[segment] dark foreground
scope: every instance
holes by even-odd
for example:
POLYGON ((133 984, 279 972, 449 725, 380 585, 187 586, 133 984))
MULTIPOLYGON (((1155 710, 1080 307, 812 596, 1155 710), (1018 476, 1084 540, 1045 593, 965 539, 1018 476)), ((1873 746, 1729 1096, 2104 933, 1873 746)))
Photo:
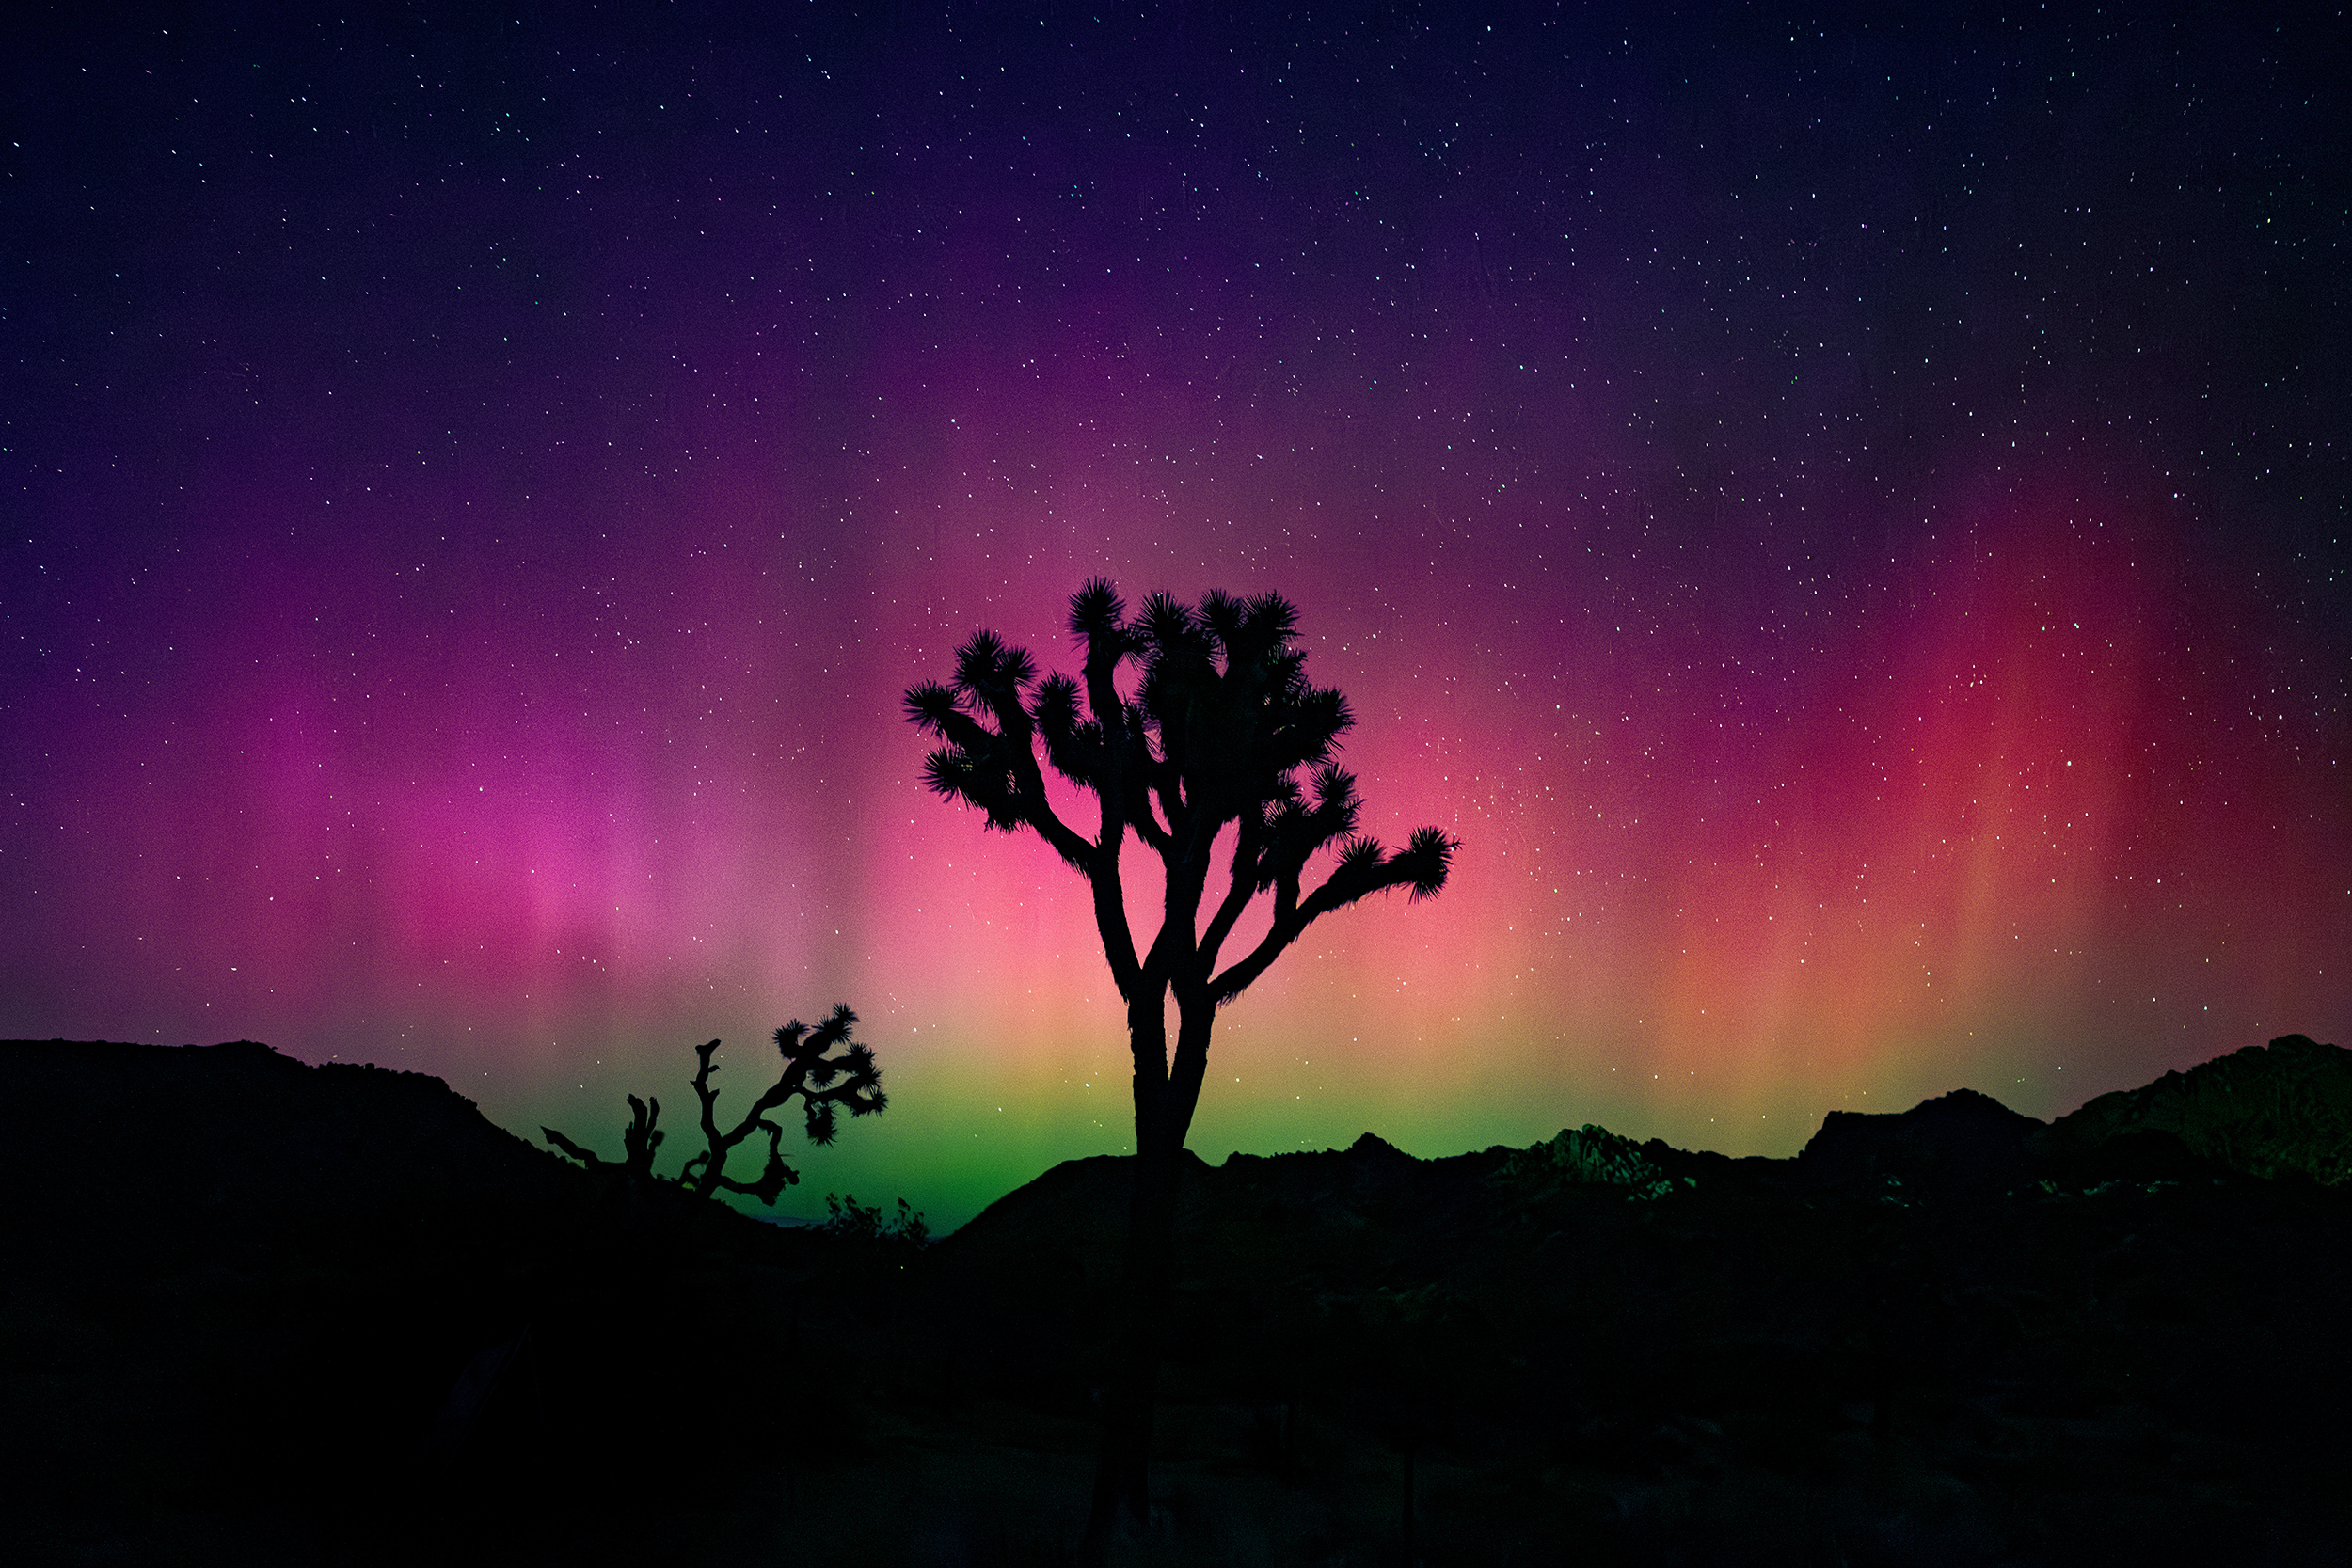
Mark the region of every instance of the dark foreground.
MULTIPOLYGON (((1801 1161, 1739 1161, 1605 1141, 1417 1162, 1369 1137, 1345 1152, 1233 1160, 1191 1171, 1155 1476, 1160 1518, 1127 1560, 1191 1564, 2337 1563, 2347 1560, 2352 1202, 2262 1153, 2302 1143, 2300 1165, 2330 1177, 2345 1057, 2249 1053, 2221 1088, 2222 1130, 2098 1102, 2051 1130, 1963 1092, 1898 1117, 1834 1117, 1801 1161)), ((1042 1564, 1067 1561, 1090 1480, 1092 1392, 1121 1217, 1122 1161, 1062 1164, 929 1250, 782 1230, 676 1197, 613 1188, 496 1129, 437 1080, 356 1067, 308 1068, 252 1045, 192 1050, 56 1042, 0 1044, 0 1533, 14 1562, 250 1563, 486 1561, 1042 1564)))

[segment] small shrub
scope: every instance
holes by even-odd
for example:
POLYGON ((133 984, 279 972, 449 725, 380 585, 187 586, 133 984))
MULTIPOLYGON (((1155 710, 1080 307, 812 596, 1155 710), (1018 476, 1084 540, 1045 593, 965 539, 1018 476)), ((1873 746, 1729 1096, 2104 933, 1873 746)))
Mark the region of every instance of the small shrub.
POLYGON ((851 1194, 838 1197, 829 1192, 826 1200, 830 1217, 819 1228, 827 1234, 852 1239, 905 1244, 918 1250, 928 1245, 930 1238, 927 1223, 921 1212, 912 1210, 905 1197, 898 1198, 898 1217, 886 1222, 880 1207, 860 1205, 851 1194))

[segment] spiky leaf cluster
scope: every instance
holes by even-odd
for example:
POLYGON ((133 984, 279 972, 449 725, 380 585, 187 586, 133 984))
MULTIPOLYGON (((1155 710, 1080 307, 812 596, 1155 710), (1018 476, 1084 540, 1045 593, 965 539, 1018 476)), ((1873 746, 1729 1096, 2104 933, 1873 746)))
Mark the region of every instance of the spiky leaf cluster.
POLYGON ((905 696, 908 720, 944 742, 926 758, 924 783, 945 798, 979 808, 993 830, 1033 829, 1068 863, 1093 878, 1114 975, 1129 996, 1152 958, 1135 958, 1104 897, 1122 835, 1131 829, 1164 860, 1180 897, 1196 907, 1220 830, 1237 826, 1228 888, 1196 943, 1154 944, 1170 982, 1199 981, 1218 1003, 1239 992, 1314 918, 1375 892, 1401 886, 1422 897, 1443 886, 1455 841, 1427 827, 1394 852, 1356 832, 1360 806, 1352 776, 1330 760, 1354 720, 1341 692, 1307 682, 1294 606, 1275 593, 1244 598, 1212 591, 1194 607, 1155 593, 1130 617, 1112 585, 1095 578, 1072 596, 1068 626, 1085 658, 1081 676, 1038 675, 1034 659, 990 631, 977 632, 959 652, 952 680, 915 686, 905 696), (1218 950, 1251 896, 1272 891, 1274 927, 1251 953, 1211 979, 1218 950), (1047 799, 1039 755, 1100 805, 1102 831, 1089 840, 1061 821, 1047 799), (1326 847, 1338 851, 1333 872, 1311 893, 1301 887, 1308 863, 1326 847), (1128 661, 1141 667, 1131 695, 1119 686, 1128 661))

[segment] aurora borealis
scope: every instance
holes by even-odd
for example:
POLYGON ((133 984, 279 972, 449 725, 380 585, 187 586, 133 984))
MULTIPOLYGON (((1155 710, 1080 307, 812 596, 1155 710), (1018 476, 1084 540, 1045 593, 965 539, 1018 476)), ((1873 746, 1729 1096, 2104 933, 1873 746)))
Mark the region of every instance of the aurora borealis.
POLYGON ((903 7, 662 10, 151 10, 43 26, 10 71, 5 208, 7 537, 0 541, 0 1034, 175 1042, 236 1038, 441 1074, 503 1126, 616 1142, 628 1088, 687 1107, 691 1044, 723 1036, 740 1095, 774 1025, 848 1001, 882 1062, 893 1107, 806 1158, 785 1212, 818 1214, 828 1186, 911 1199, 948 1225, 1058 1159, 1120 1149, 1127 1109, 1120 1020, 1076 877, 924 793, 899 697, 983 626, 1071 670, 1066 596, 1099 573, 1128 594, 1279 591, 1298 605, 1311 680, 1347 692, 1367 829, 1393 844, 1428 822, 1463 841, 1447 891, 1331 916, 1223 1016, 1194 1149, 1343 1148, 1366 1129, 1429 1156, 1583 1124, 1733 1152, 1793 1153, 1829 1108, 1896 1110, 1964 1084, 2040 1117, 2280 1033, 2352 1037, 2352 800, 2345 480, 2347 154, 2339 34, 2296 22, 1955 11, 1924 24, 1770 10, 1154 9, 903 7))

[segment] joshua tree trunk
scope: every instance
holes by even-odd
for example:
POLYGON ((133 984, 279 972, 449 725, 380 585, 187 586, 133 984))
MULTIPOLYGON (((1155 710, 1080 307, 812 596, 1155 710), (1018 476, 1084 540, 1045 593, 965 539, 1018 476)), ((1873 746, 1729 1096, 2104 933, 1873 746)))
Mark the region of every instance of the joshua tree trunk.
POLYGON ((1144 1529, 1150 1518, 1149 1466, 1162 1334, 1173 1274, 1174 1196, 1181 1168, 1175 1148, 1139 1155, 1136 1163, 1121 1285, 1120 1321, 1109 1372, 1104 1430, 1087 1535, 1087 1560, 1099 1560, 1112 1534, 1144 1529))
POLYGON ((1149 1526, 1149 1467, 1161 1347, 1175 1269, 1175 1220, 1185 1138, 1200 1090, 1214 1007, 1183 1007, 1174 1063, 1168 1062, 1164 1012, 1149 999, 1130 1011, 1131 1046, 1136 1059, 1135 1088, 1138 1147, 1132 1169, 1129 1221, 1122 1260, 1119 1325, 1109 1372, 1103 1438, 1083 1556, 1100 1561, 1112 1535, 1149 1526))

